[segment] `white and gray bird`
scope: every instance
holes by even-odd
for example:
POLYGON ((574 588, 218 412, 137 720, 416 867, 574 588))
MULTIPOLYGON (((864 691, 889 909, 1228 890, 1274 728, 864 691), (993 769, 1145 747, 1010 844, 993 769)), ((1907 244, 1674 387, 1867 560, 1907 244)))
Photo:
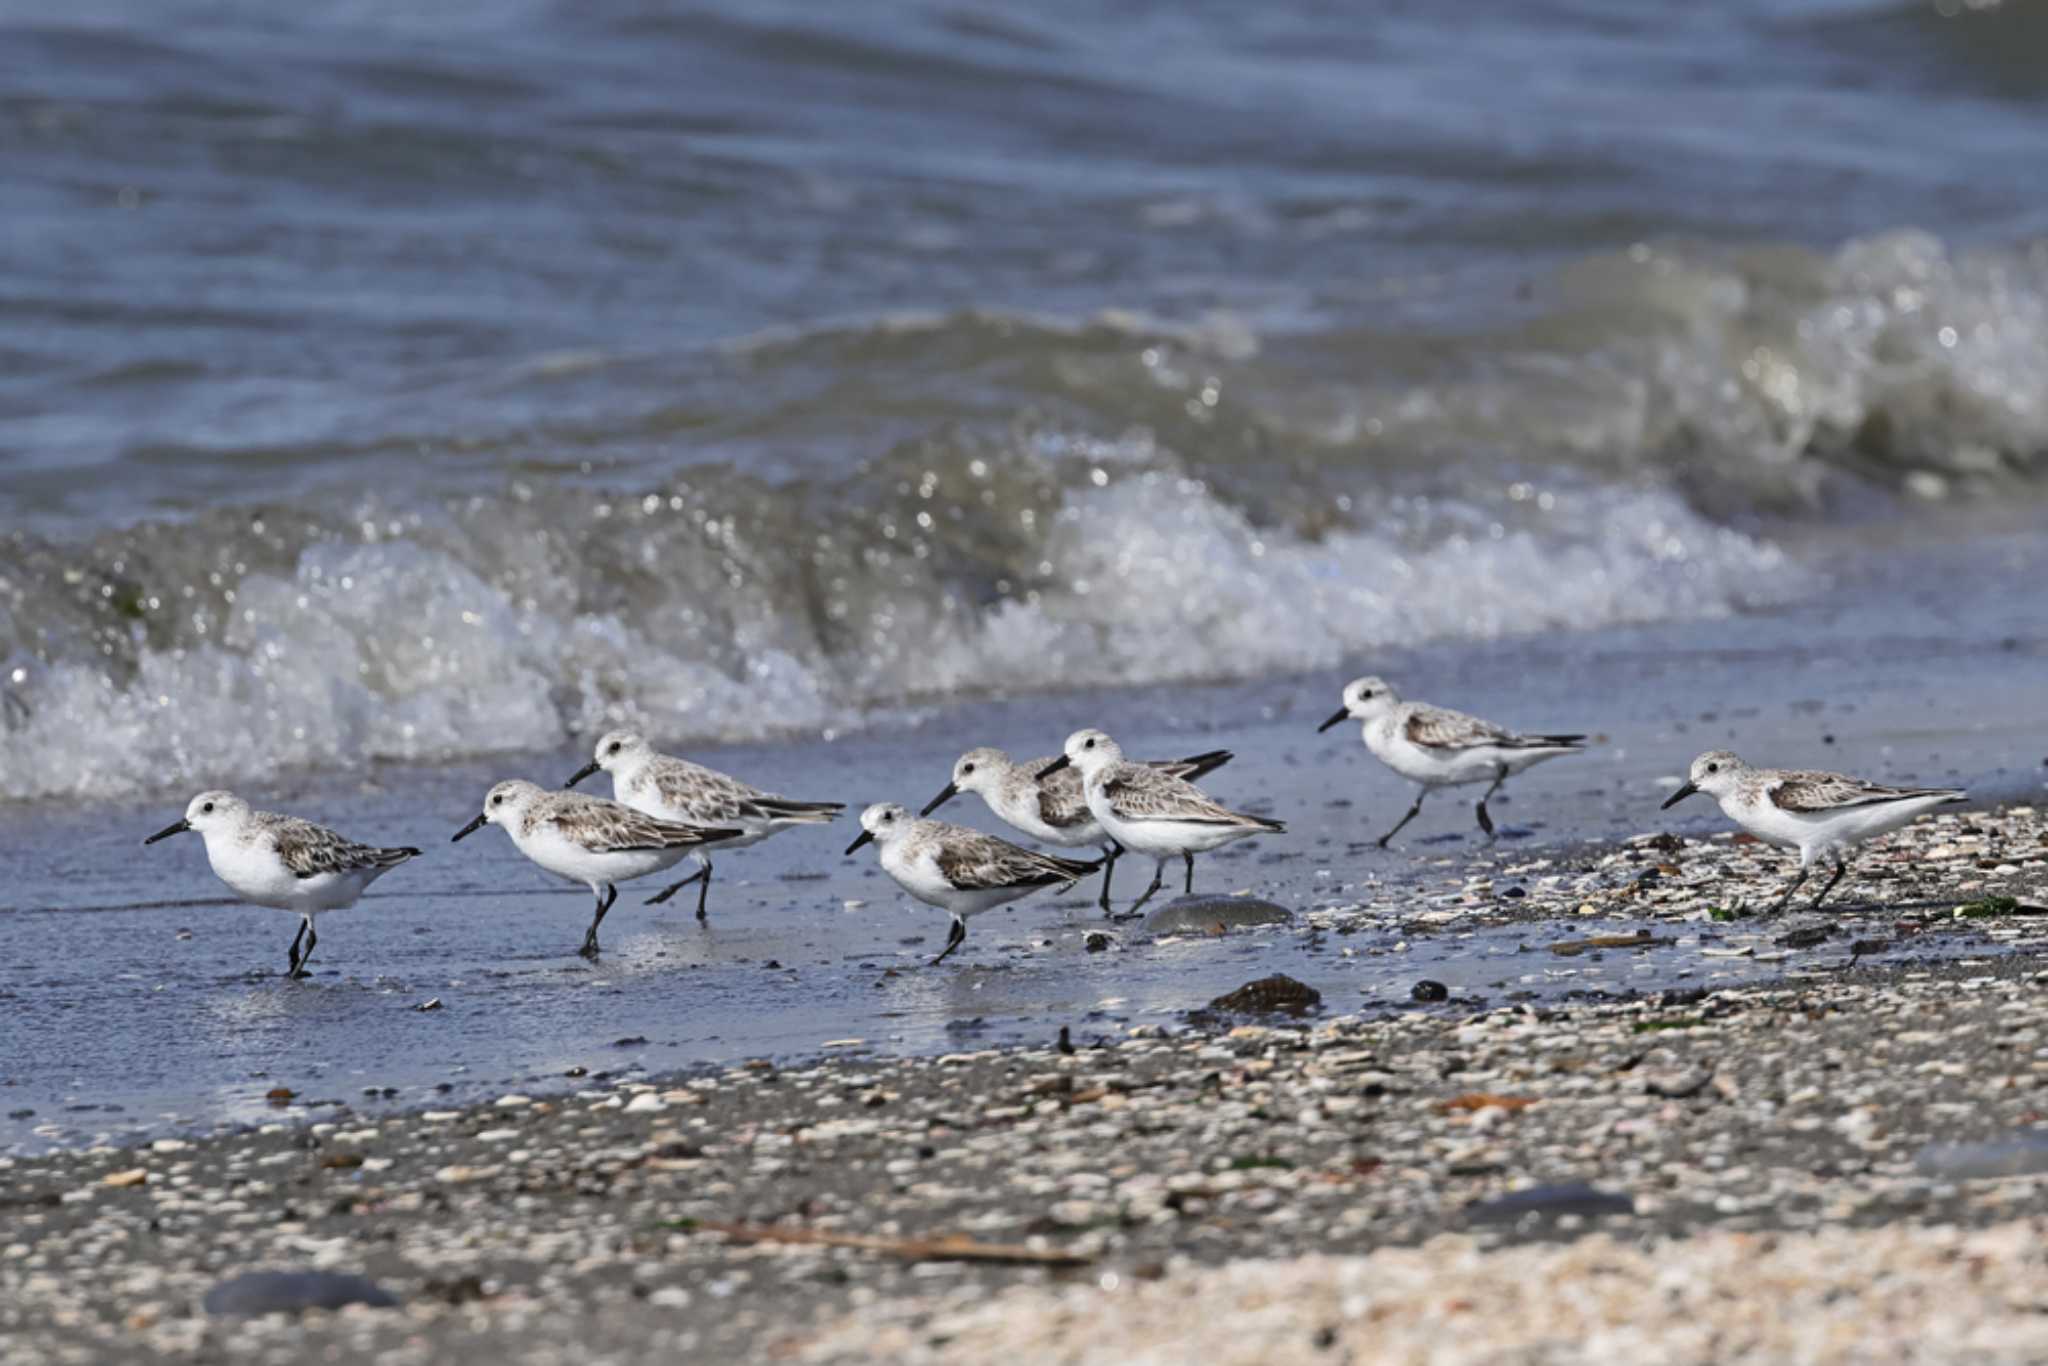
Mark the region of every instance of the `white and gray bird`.
POLYGON ((451 837, 457 842, 488 823, 502 826, 521 853, 550 874, 588 886, 596 898, 596 911, 579 952, 588 959, 599 953, 597 930, 618 894, 614 884, 666 870, 701 845, 736 836, 739 831, 666 822, 616 802, 583 794, 547 790, 525 780, 505 780, 491 787, 485 798, 482 812, 451 837))
MULTIPOLYGON (((1000 749, 986 747, 969 750, 955 762, 951 780, 919 813, 926 817, 965 791, 979 794, 994 815, 1036 840, 1065 847, 1099 847, 1104 851, 1103 874, 1098 905, 1107 914, 1110 910, 1110 887, 1115 861, 1125 850, 1107 835, 1088 807, 1079 770, 1068 766, 1041 777, 1058 756, 1047 756, 1019 763, 1000 749)), ((1192 782, 1234 758, 1229 750, 1216 750, 1177 760, 1149 761, 1148 766, 1192 782)))
POLYGON ((896 803, 877 803, 861 813, 862 833, 845 849, 849 856, 870 841, 878 845, 881 866, 900 887, 918 899, 948 912, 952 921, 946 945, 932 963, 935 967, 965 941, 967 918, 1050 886, 1067 886, 1095 871, 1101 864, 1057 857, 1024 848, 986 833, 936 820, 916 818, 896 803))
POLYGON ((1833 874, 1808 908, 1816 910, 1846 872, 1848 850, 1865 840, 1895 830, 1935 807, 1966 802, 1968 793, 1957 789, 1893 787, 1830 772, 1754 768, 1729 751, 1710 751, 1694 759, 1686 781, 1660 805, 1663 810, 1698 792, 1714 796, 1727 818, 1758 839, 1773 846, 1798 849, 1801 864, 1795 878, 1771 909, 1783 910, 1815 864, 1825 858, 1833 860, 1833 874))
POLYGON ((1348 719, 1361 720, 1363 743, 1382 763, 1420 786, 1412 807, 1376 842, 1382 848, 1419 813, 1424 798, 1436 788, 1485 782, 1489 785, 1475 807, 1478 824, 1490 838, 1495 830, 1486 804, 1507 778, 1545 760, 1583 751, 1583 734, 1523 734, 1467 714, 1418 702, 1404 702, 1383 679, 1369 676, 1354 680, 1343 689, 1341 707, 1317 729, 1323 732, 1348 719))
POLYGON ((757 789, 725 773, 656 751, 648 741, 631 730, 613 730, 599 740, 592 760, 568 779, 567 788, 601 770, 611 773, 616 801, 661 820, 702 827, 725 827, 737 832, 729 838, 705 841, 691 852, 699 871, 649 898, 647 905, 663 903, 694 881, 701 884, 696 918, 707 919, 706 901, 712 873, 712 853, 749 846, 792 827, 828 823, 844 810, 844 803, 796 801, 757 789))
POLYGON ((1224 808, 1187 780, 1144 764, 1126 761, 1118 744, 1099 729, 1078 730, 1067 739, 1062 756, 1039 773, 1042 779, 1072 766, 1080 771, 1087 807, 1105 832, 1124 847, 1155 858, 1155 878, 1127 914, 1134 914, 1163 886, 1165 862, 1178 855, 1186 862, 1185 892, 1192 893, 1193 856, 1249 836, 1285 832, 1284 823, 1224 808))
POLYGON ((327 828, 296 817, 252 809, 247 802, 227 791, 208 791, 192 798, 182 819, 143 840, 145 846, 187 831, 200 833, 214 874, 245 902, 296 913, 302 921, 289 949, 288 978, 310 977, 306 965, 317 941, 316 916, 351 906, 371 883, 395 866, 421 853, 416 847, 375 847, 352 841, 327 828))

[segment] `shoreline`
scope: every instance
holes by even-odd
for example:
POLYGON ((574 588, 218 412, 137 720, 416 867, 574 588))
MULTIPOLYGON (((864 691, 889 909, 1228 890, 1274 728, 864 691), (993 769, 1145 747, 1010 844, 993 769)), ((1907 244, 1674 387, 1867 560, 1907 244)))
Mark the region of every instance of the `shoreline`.
MULTIPOLYGON (((1955 1224, 1997 1242, 2014 1221, 2048 1218, 2048 1182, 1970 1177, 1989 1162, 2047 1174, 2048 915, 2048 833, 2032 809, 1927 819, 1894 835, 1874 881, 1899 893, 1984 861, 2017 905, 1975 918, 1928 906, 1727 923, 1704 919, 1684 878, 1629 879, 1630 853, 1709 865, 1716 894, 1767 889, 1743 846, 1610 850, 1613 897, 1654 907, 1695 944, 1546 952, 1537 929, 1565 939, 1609 917, 1555 914, 1519 923, 1537 972, 1568 971, 1594 956, 1742 950, 1832 921, 1833 934, 1774 963, 1775 978, 1612 999, 1356 1010, 1329 999, 1321 1016, 1191 1018, 1183 1028, 1073 1020, 1072 1046, 965 1047, 937 1058, 828 1054, 791 1067, 764 1062, 404 1113, 331 1115, 234 1134, 0 1160, 10 1233, 0 1246, 0 1324, 24 1366, 86 1357, 280 1361, 328 1350, 386 1361, 656 1361, 686 1350, 828 1362, 898 1354, 937 1361, 1062 1350, 1081 1360, 1114 1360, 1114 1342, 1080 1329, 1125 1286, 1155 1298, 1193 1287, 1199 1307, 1267 1283, 1274 1258, 1329 1257, 1294 1269, 1332 1286, 1360 1274, 1349 1259, 1405 1254, 1487 1285, 1492 1259, 1606 1230, 1633 1245, 1654 1234, 1665 1274, 1694 1257, 1729 1260, 1724 1234, 1825 1231, 1815 1254, 1918 1258, 1910 1231, 1955 1224), (213 1285, 258 1266, 362 1273, 398 1297, 402 1307, 231 1319, 197 1307, 213 1285), (946 1235, 996 1249, 991 1261, 899 1255, 899 1243, 946 1235), (1847 952, 1841 941, 1884 924, 1895 930, 1897 958, 1847 952), (1521 1212, 1487 1205, 1533 1186, 1565 1187, 1521 1212), (1960 934, 1951 962, 1926 952, 1927 935, 1960 934), (1943 1157, 1947 1145, 2004 1144, 1943 1157)), ((1351 935, 1310 932, 1338 955, 1351 935)))

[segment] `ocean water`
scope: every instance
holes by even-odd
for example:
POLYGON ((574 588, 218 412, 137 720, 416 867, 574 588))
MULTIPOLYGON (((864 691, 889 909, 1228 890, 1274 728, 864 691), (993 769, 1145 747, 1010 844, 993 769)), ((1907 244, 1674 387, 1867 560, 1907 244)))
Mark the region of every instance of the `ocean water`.
POLYGON ((1595 0, 1385 6, 1041 3, 341 3, 311 7, 195 0, 0 7, 0 802, 105 799, 559 748, 621 720, 679 742, 808 738, 903 722, 945 699, 1278 676, 1424 644, 1771 611, 1823 591, 1842 556, 2042 525, 2048 454, 2048 191, 2036 168, 2048 99, 2048 5, 1957 0, 1694 5, 1595 0))

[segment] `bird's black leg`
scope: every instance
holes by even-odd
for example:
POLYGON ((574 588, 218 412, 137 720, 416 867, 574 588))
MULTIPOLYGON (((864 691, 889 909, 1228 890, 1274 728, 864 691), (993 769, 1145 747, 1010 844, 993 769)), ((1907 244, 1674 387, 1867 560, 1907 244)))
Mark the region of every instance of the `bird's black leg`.
POLYGON ((1487 809, 1487 802, 1499 788, 1507 775, 1506 767, 1498 767, 1493 781, 1476 806, 1476 812, 1478 823, 1490 840, 1494 834, 1494 827, 1487 809))
POLYGON ((311 922, 308 918, 302 916, 301 923, 288 952, 289 956, 288 978, 295 979, 299 976, 300 959, 300 945, 311 922))
POLYGON ((306 967, 317 942, 317 930, 311 917, 304 917, 304 927, 306 931, 306 941, 303 949, 299 955, 295 975, 300 978, 306 978, 312 976, 306 967))
POLYGON ((1377 845, 1381 848, 1385 848, 1393 837, 1419 813, 1423 801, 1427 794, 1428 788, 1419 791, 1414 803, 1396 825, 1377 840, 1377 845))
POLYGON ((1194 856, 1192 851, 1184 851, 1183 855, 1185 862, 1186 876, 1185 881, 1184 894, 1192 895, 1194 856))
POLYGON ((957 915, 953 917, 948 940, 939 955, 932 961, 931 966, 937 966, 966 940, 966 925, 964 920, 957 915))
POLYGON ((589 959, 595 959, 599 953, 599 947, 597 935, 599 926, 618 895, 616 885, 607 883, 603 894, 598 897, 594 916, 579 953, 589 959))
MULTIPOLYGON (((647 900, 648 905, 663 904, 683 888, 702 879, 708 885, 710 866, 707 860, 696 872, 681 881, 666 888, 647 900)), ((702 896, 700 892, 700 919, 702 912, 702 896)))
POLYGON ((1135 915, 1144 904, 1161 889, 1163 882, 1163 870, 1166 862, 1161 859, 1156 862, 1154 879, 1138 900, 1134 902, 1127 914, 1135 915))
POLYGON ((1772 913, 1782 911, 1790 901, 1793 895, 1804 882, 1808 874, 1807 868, 1802 864, 1797 875, 1778 900, 1771 908, 1772 913))
POLYGON ((712 874, 712 864, 708 858, 702 867, 699 902, 696 912, 696 917, 700 922, 708 919, 706 907, 706 902, 712 874))
POLYGON ((1846 859, 1838 853, 1835 857, 1834 873, 1810 905, 1809 910, 1818 909, 1822 902, 1844 875, 1846 870, 1846 859))
POLYGON ((1123 846, 1111 839, 1105 847, 1105 859, 1101 892, 1098 904, 1105 916, 1112 915, 1110 896, 1110 882, 1116 860, 1124 851, 1123 846))

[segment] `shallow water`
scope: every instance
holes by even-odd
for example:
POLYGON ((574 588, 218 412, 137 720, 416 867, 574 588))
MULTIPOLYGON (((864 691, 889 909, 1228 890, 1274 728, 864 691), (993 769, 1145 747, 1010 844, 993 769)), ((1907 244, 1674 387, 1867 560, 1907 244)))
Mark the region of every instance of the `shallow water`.
MULTIPOLYGON (((659 909, 640 905, 660 882, 628 885, 605 924, 599 964, 573 955, 591 908, 584 890, 550 883, 492 829, 450 846, 492 779, 517 773, 557 782, 585 757, 567 749, 486 763, 380 769, 352 779, 314 773, 265 789, 263 803, 316 816, 360 838, 425 848, 351 910, 326 917, 312 983, 281 980, 291 917, 221 901, 196 837, 140 846, 184 801, 22 807, 0 832, 0 993, 9 1039, 0 1066, 0 1149, 263 1118, 270 1087, 371 1107, 570 1085, 569 1068, 608 1073, 814 1054, 829 1046, 929 1053, 1051 1037, 1064 1025, 1082 1042, 1144 1022, 1167 1022, 1248 980, 1279 971, 1317 987, 1331 1011, 1407 1009, 1415 981, 1430 977, 1452 988, 1448 1006, 1735 982, 1843 962, 1841 947, 1761 960, 1704 958, 1697 943, 1564 959, 1540 951, 1582 924, 1408 934, 1398 920, 1339 936, 1292 928, 1152 943, 1121 923, 1110 951, 1088 953, 1084 936, 1102 927, 1090 886, 975 918, 966 947, 941 969, 920 967, 944 943, 945 917, 900 895, 868 854, 842 858, 852 823, 793 832, 719 861, 709 926, 696 924, 686 895, 659 909)), ((1657 828, 1704 832, 1725 827, 1705 802, 1660 816, 1655 807, 1695 751, 1726 744, 1784 763, 1830 764, 1885 778, 1965 784, 1981 799, 2043 795, 2038 699, 2048 633, 2019 594, 1965 624, 1951 620, 1951 585, 1958 580, 2033 582, 2048 562, 2048 546, 2018 539, 1956 548, 1945 559, 1853 566, 1844 588, 1783 612, 1709 625, 1670 625, 1395 652, 1377 666, 1424 691, 1533 728, 1585 728, 1599 737, 1589 753, 1523 774, 1494 803, 1506 848, 1530 861, 1657 828)), ((1198 891, 1249 891, 1305 912, 1406 892, 1419 910, 1454 900, 1479 837, 1463 796, 1435 798, 1392 852, 1369 844, 1407 805, 1407 789, 1371 763, 1350 730, 1317 735, 1343 673, 1209 688, 1107 692, 951 708, 836 741, 705 748, 695 756, 795 795, 920 803, 943 785, 959 750, 984 742, 1040 753, 1083 718, 1160 755, 1227 745, 1239 756, 1207 782, 1225 800, 1287 819, 1291 832, 1201 860, 1198 891)), ((985 828, 1000 828, 971 797, 943 814, 985 828)), ((1119 869, 1120 901, 1144 885, 1136 859, 1119 869)), ((1662 936, 1723 933, 1712 925, 1657 928, 1662 936)), ((1600 919, 1597 933, 1627 933, 1636 925, 1600 919)))

